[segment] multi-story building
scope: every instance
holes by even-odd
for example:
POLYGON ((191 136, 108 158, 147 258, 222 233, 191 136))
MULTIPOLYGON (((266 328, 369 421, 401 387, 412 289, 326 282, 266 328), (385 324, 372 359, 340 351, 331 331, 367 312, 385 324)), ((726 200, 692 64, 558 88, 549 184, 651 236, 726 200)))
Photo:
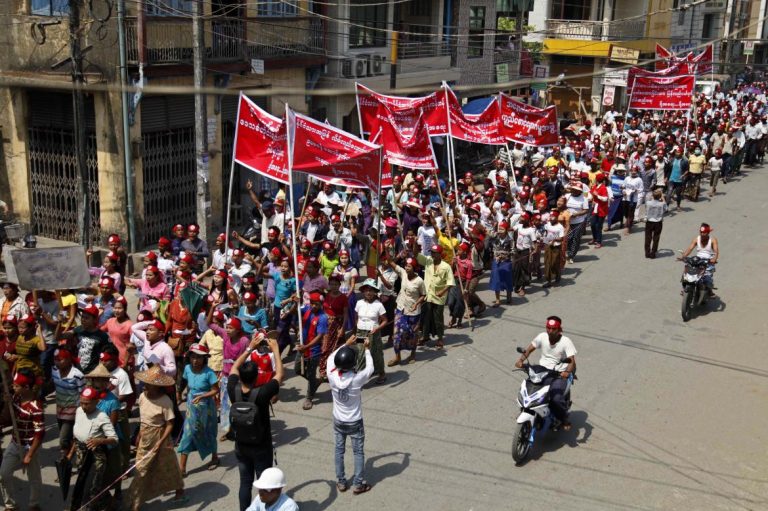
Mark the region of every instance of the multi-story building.
POLYGON ((639 61, 654 57, 656 44, 669 45, 670 12, 658 12, 672 7, 673 0, 546 0, 535 3, 534 8, 529 14, 529 24, 532 28, 525 40, 543 42, 544 63, 549 66, 549 77, 565 76, 561 84, 549 87, 549 101, 557 105, 559 112, 587 113, 598 110, 605 80, 604 74, 608 68, 611 87, 616 87, 615 105, 620 106, 624 100, 621 74, 610 75, 610 68, 625 66, 635 58, 639 61), (611 60, 613 47, 614 55, 622 61, 611 60))
MULTIPOLYGON (((193 222, 196 217, 196 159, 194 134, 195 112, 193 95, 130 94, 128 133, 122 131, 118 17, 103 1, 79 2, 83 6, 79 23, 83 42, 85 82, 93 88, 85 94, 85 144, 92 240, 97 246, 110 231, 127 235, 128 205, 132 198, 138 247, 154 244, 160 235, 167 235, 173 222, 193 222), (130 165, 124 165, 124 155, 130 150, 130 165), (127 180, 131 181, 133 193, 128 197, 127 180)), ((0 193, 22 220, 30 223, 38 234, 78 241, 79 194, 76 159, 69 39, 69 0, 9 0, 0 3, 3 30, 0 36, 0 125, 3 157, 0 163, 0 193)), ((309 2, 206 0, 203 18, 205 85, 223 92, 207 96, 208 161, 213 223, 220 225, 231 161, 237 103, 233 90, 248 88, 271 88, 276 94, 256 99, 263 107, 279 115, 287 102, 298 111, 311 112, 313 106, 305 94, 287 96, 279 90, 313 88, 326 62, 326 20, 312 12, 309 2)), ((116 0, 125 4, 125 56, 129 84, 193 86, 193 23, 188 0, 116 0)))

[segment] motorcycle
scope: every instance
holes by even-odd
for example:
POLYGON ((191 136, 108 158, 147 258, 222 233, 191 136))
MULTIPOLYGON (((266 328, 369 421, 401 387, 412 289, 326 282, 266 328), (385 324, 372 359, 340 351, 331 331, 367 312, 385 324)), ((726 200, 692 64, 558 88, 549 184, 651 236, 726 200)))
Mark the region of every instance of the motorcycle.
POLYGON ((710 290, 706 284, 704 277, 707 273, 710 262, 706 259, 695 256, 684 257, 685 267, 681 279, 683 290, 681 309, 682 319, 686 322, 690 320, 692 311, 695 307, 702 306, 706 301, 710 294, 710 290))
MULTIPOLYGON (((529 364, 526 359, 523 368, 529 375, 522 383, 517 399, 520 411, 513 434, 512 449, 513 460, 518 464, 523 463, 529 455, 537 436, 545 434, 549 429, 557 430, 561 423, 553 415, 549 405, 550 399, 549 395, 550 385, 543 382, 550 376, 560 377, 560 373, 542 366, 529 364)), ((568 410, 571 406, 570 392, 574 379, 574 374, 569 374, 565 394, 568 410)), ((525 353, 524 348, 518 347, 517 353, 525 353)))

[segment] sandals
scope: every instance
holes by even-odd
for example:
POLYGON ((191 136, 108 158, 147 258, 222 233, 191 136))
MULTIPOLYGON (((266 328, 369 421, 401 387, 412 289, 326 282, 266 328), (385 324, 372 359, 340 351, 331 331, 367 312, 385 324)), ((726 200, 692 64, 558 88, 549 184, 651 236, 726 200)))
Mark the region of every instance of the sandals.
POLYGON ((220 459, 218 458, 214 460, 211 460, 208 465, 206 469, 210 471, 214 470, 220 466, 220 459))
POLYGON ((182 469, 184 470, 181 470, 181 475, 182 479, 185 479, 187 477, 187 473, 186 469, 182 469))
POLYGON ((381 375, 373 381, 376 384, 382 384, 386 382, 387 380, 386 376, 385 375, 381 375))
POLYGON ((387 362, 387 367, 393 367, 399 365, 401 362, 401 360, 397 358, 393 359, 392 359, 387 362))
POLYGON ((490 306, 496 308, 500 306, 500 301, 498 300, 494 300, 490 306))
POLYGON ((353 489, 353 494, 357 495, 368 492, 372 489, 372 486, 366 483, 361 484, 363 485, 357 486, 353 489))
POLYGON ((444 342, 442 341, 437 341, 436 346, 435 344, 435 349, 439 350, 443 350, 444 348, 444 342))
POLYGON ((337 482, 336 485, 337 490, 340 492, 345 492, 347 491, 349 487, 347 483, 337 482))
POLYGON ((312 401, 308 398, 304 401, 302 408, 306 411, 312 409, 313 405, 312 401))
POLYGON ((405 362, 410 365, 415 363, 415 355, 412 355, 408 357, 405 362))

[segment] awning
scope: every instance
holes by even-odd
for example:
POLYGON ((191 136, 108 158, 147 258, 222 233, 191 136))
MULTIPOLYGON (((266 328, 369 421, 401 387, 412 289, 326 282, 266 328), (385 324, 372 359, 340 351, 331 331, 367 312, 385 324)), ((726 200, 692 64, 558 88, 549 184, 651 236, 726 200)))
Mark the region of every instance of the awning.
POLYGON ((482 113, 492 101, 496 100, 496 98, 492 96, 487 97, 475 99, 462 106, 462 112, 465 114, 476 115, 482 113))

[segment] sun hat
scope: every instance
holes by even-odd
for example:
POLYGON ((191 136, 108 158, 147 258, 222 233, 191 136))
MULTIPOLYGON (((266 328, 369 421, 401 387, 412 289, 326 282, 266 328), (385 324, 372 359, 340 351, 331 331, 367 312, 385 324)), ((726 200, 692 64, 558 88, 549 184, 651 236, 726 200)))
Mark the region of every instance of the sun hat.
POLYGON ((174 378, 162 372, 161 368, 158 366, 153 366, 147 370, 135 373, 135 379, 149 385, 164 387, 170 386, 175 384, 174 378))
POLYGON ((258 479, 253 483, 253 487, 260 490, 271 490, 286 487, 286 482, 285 477, 283 472, 280 468, 272 467, 264 470, 258 479))
POLYGON ((86 378, 111 378, 111 373, 103 364, 99 363, 95 369, 85 375, 86 378))
POLYGON ((379 292, 380 290, 377 281, 373 279, 369 278, 368 278, 361 284, 360 289, 362 292, 365 288, 369 287, 373 289, 374 291, 379 292))

